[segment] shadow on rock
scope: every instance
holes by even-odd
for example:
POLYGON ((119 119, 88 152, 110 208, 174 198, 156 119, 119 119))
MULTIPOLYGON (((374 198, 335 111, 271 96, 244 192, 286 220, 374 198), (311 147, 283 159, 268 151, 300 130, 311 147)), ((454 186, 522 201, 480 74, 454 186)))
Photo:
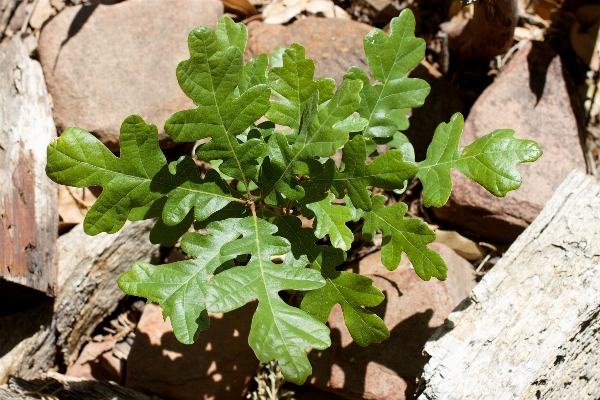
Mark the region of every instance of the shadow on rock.
POLYGON ((138 327, 135 341, 128 359, 125 386, 149 394, 156 395, 166 400, 227 399, 239 398, 255 373, 258 362, 247 341, 253 315, 256 304, 249 305, 223 315, 211 315, 210 328, 202 332, 194 345, 186 345, 179 342, 172 331, 170 322, 163 321, 161 307, 151 304, 146 306, 138 327))

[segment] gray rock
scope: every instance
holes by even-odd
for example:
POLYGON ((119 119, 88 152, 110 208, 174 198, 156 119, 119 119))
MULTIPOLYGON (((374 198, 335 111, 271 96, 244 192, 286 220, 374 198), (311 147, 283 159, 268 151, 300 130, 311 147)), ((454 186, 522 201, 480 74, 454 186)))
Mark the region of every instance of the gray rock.
POLYGON ((54 115, 59 131, 71 126, 82 127, 95 135, 113 151, 118 151, 118 136, 122 121, 131 114, 138 114, 148 122, 158 126, 162 146, 173 144, 163 130, 164 122, 173 112, 194 107, 193 102, 184 95, 177 82, 175 72, 178 62, 189 58, 186 39, 190 31, 199 26, 215 27, 217 20, 223 13, 223 4, 217 0, 131 0, 113 5, 67 7, 46 25, 42 31, 39 46, 40 58, 54 105, 54 115))
POLYGON ((515 138, 536 140, 545 154, 534 163, 520 164, 518 168, 523 177, 523 184, 518 190, 510 192, 505 198, 496 198, 484 189, 456 171, 452 171, 453 189, 448 204, 441 208, 433 210, 436 217, 442 221, 486 240, 510 243, 533 221, 558 186, 573 169, 586 170, 586 164, 580 141, 580 130, 583 125, 581 107, 570 95, 568 84, 564 78, 560 59, 549 46, 539 42, 530 42, 523 47, 491 86, 487 88, 475 103, 466 121, 460 146, 466 145, 478 138, 497 129, 511 128, 515 130, 515 138))

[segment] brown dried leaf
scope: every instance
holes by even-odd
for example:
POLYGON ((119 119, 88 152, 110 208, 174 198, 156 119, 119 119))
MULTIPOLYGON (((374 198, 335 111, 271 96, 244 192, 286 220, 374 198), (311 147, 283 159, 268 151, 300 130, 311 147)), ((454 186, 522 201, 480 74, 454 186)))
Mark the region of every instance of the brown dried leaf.
POLYGON ((455 231, 438 230, 434 231, 437 234, 435 242, 441 243, 451 248, 459 255, 468 260, 478 260, 485 256, 485 251, 475 242, 461 235, 455 231))

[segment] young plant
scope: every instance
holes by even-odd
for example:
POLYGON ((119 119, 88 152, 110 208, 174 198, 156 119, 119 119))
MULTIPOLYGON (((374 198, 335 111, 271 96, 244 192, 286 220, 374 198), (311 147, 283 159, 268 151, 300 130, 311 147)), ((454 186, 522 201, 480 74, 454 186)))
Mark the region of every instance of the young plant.
POLYGON ((177 78, 183 91, 198 107, 172 114, 164 128, 176 143, 201 141, 195 155, 215 166, 202 177, 193 159, 185 156, 169 164, 158 145, 157 128, 134 115, 122 122, 119 158, 89 133, 79 128, 68 128, 48 149, 47 175, 57 183, 79 187, 103 186, 102 194, 87 214, 83 225, 87 234, 115 233, 129 220, 158 218, 149 240, 171 246, 183 235, 180 246, 192 259, 159 266, 138 262, 118 279, 122 291, 160 303, 179 341, 192 344, 209 324, 208 312, 224 313, 258 299, 248 341, 262 363, 278 359, 285 379, 300 385, 311 372, 306 348, 326 349, 331 343, 326 321, 334 304, 341 304, 346 325, 355 341, 363 347, 386 339, 390 334, 382 319, 367 309, 382 303, 384 296, 368 277, 338 270, 355 238, 347 223, 364 219, 363 236, 370 241, 378 230, 382 235, 381 261, 390 271, 398 267, 403 251, 410 260, 417 275, 424 280, 446 278, 446 265, 440 255, 426 246, 435 240, 435 233, 421 220, 404 218, 408 206, 403 203, 385 207, 386 197, 372 194, 371 189, 402 190, 415 175, 422 181, 424 205, 440 207, 448 200, 451 190, 450 168, 455 168, 499 197, 521 185, 516 163, 534 161, 543 153, 534 141, 514 139, 512 130, 497 130, 463 148, 458 148, 464 120, 460 113, 438 127, 424 161, 416 163, 412 146, 400 130, 408 128, 406 109, 422 106, 430 89, 426 81, 405 77, 424 58, 425 42, 414 36, 415 19, 408 9, 390 23, 390 36, 375 28, 364 38, 364 48, 375 85, 364 70, 352 66, 337 89, 333 79, 314 77, 314 61, 305 58, 305 49, 297 43, 276 53, 270 62, 264 53, 244 65, 243 56, 247 39, 246 26, 221 17, 215 31, 201 26, 189 34, 190 58, 177 66, 177 78), (299 309, 288 304, 278 294, 285 290, 307 291, 299 309), (341 168, 329 158, 343 148, 341 168), (298 216, 314 219, 312 227, 304 227, 298 216), (390 150, 378 155, 377 144, 385 144, 390 150), (289 127, 289 131, 275 131, 275 124, 289 127), (198 232, 188 232, 192 223, 198 232), (263 116, 269 121, 256 125, 263 116))

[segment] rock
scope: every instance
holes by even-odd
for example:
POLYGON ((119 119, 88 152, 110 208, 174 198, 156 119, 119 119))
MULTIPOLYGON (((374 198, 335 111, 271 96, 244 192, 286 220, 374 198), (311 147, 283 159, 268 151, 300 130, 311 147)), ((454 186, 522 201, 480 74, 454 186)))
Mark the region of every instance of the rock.
POLYGON ((110 339, 101 341, 92 341, 85 345, 79 357, 74 364, 67 369, 66 376, 84 378, 91 380, 107 380, 119 383, 122 381, 123 375, 122 361, 113 355, 113 349, 117 343, 117 339, 110 339))
POLYGON ((422 354, 423 346, 436 329, 443 323, 447 315, 466 297, 475 285, 475 278, 473 266, 445 245, 434 243, 428 246, 442 254, 448 265, 448 279, 444 282, 433 279, 428 282, 422 281, 410 268, 406 256, 397 270, 390 272, 381 264, 380 253, 375 253, 360 261, 358 268, 361 274, 365 274, 373 279, 375 285, 385 293, 387 299, 372 311, 383 318, 391 333, 390 338, 379 344, 372 344, 365 348, 354 343, 344 323, 341 308, 336 304, 328 321, 332 332, 332 346, 324 351, 311 351, 310 356, 314 374, 306 381, 322 390, 327 390, 349 399, 411 399, 416 389, 416 382, 427 360, 422 354))
POLYGON ((424 80, 431 86, 431 92, 427 97, 423 106, 411 110, 411 115, 409 119, 410 125, 408 129, 403 132, 409 139, 415 150, 415 156, 417 161, 425 160, 427 149, 433 138, 435 130, 440 123, 449 121, 452 115, 457 112, 464 113, 464 105, 457 90, 443 77, 441 73, 428 63, 424 61, 409 73, 409 78, 419 78, 424 80))
POLYGON ((113 151, 118 151, 118 140, 121 123, 130 114, 139 114, 148 122, 158 126, 162 147, 173 145, 163 128, 164 122, 172 112, 192 108, 195 104, 180 90, 175 73, 176 67, 179 62, 189 58, 187 38, 190 31, 199 26, 215 27, 217 19, 223 12, 223 4, 217 0, 175 0, 167 2, 159 0, 131 0, 113 5, 104 5, 67 7, 48 23, 42 31, 38 50, 48 85, 54 104, 54 116, 60 131, 70 126, 79 126, 94 134, 113 151))
POLYGON ((332 78, 339 84, 350 66, 358 66, 368 71, 368 67, 363 46, 363 38, 373 27, 353 21, 340 19, 312 18, 307 18, 297 21, 289 26, 275 25, 255 22, 248 25, 249 39, 245 58, 250 59, 262 53, 271 54, 277 46, 288 46, 293 43, 298 43, 306 47, 306 57, 315 60, 315 76, 324 76, 332 78))
POLYGON ((40 29, 43 25, 49 18, 55 14, 55 11, 52 6, 50 0, 38 0, 37 4, 31 15, 29 23, 32 28, 36 29, 40 29))
POLYGON ((12 32, 16 32, 20 30, 24 22, 31 7, 27 1, 21 1, 16 8, 10 20, 8 27, 12 32))
POLYGON ((344 398, 334 395, 329 392, 324 392, 308 385, 301 385, 301 386, 289 383, 287 383, 286 388, 294 392, 293 399, 298 400, 341 400, 344 398))
POLYGON ((0 46, 0 146, 0 299, 2 303, 3 314, 7 314, 6 309, 23 307, 24 303, 37 304, 36 291, 54 296, 56 287, 56 241, 58 224, 57 211, 57 186, 46 176, 45 169, 47 159, 46 146, 57 137, 48 93, 40 64, 30 58, 26 47, 18 37, 0 46))
POLYGON ((194 345, 184 345, 175 338, 169 320, 164 321, 161 308, 154 304, 148 304, 145 308, 137 328, 136 337, 127 361, 126 387, 146 393, 174 400, 216 399, 214 400, 240 398, 248 383, 255 374, 258 362, 247 341, 255 305, 243 307, 235 311, 224 314, 211 314, 211 327, 202 333, 194 345))
POLYGON ((567 83, 564 78, 560 58, 543 42, 528 42, 517 54, 491 86, 486 89, 473 106, 467 119, 461 141, 461 146, 467 145, 476 139, 497 129, 508 128, 514 129, 516 138, 537 140, 545 154, 534 163, 521 164, 518 168, 523 177, 523 184, 518 190, 510 192, 505 198, 496 198, 481 187, 455 171, 452 171, 453 189, 447 206, 432 211, 439 220, 482 239, 510 244, 533 220, 557 187, 574 168, 585 172, 586 167, 584 155, 580 144, 581 108, 570 96, 567 83))

